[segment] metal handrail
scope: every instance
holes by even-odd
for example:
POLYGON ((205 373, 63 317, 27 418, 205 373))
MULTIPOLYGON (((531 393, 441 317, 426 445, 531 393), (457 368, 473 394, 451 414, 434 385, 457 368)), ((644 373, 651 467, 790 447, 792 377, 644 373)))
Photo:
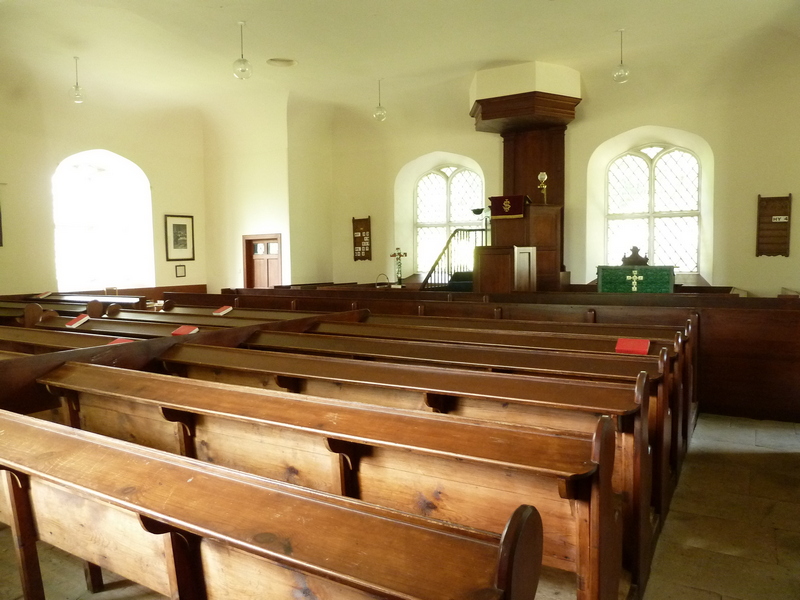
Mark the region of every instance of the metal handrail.
POLYGON ((453 274, 457 272, 471 272, 473 267, 472 260, 474 254, 470 256, 469 264, 456 264, 453 255, 453 242, 471 239, 473 248, 479 245, 483 245, 487 230, 482 228, 478 229, 458 228, 451 233, 444 247, 424 279, 421 286, 421 290, 447 287, 453 274))

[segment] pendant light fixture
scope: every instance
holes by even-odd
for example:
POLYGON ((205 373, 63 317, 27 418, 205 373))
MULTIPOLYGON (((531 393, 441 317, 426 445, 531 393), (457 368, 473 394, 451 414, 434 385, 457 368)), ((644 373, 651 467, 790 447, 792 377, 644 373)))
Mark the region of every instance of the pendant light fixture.
POLYGON ((373 116, 377 121, 381 122, 385 120, 387 116, 387 112, 385 108, 381 105, 381 78, 378 81, 378 105, 373 112, 373 116))
POLYGON ((244 20, 239 22, 240 30, 240 45, 241 57, 233 62, 233 73, 236 78, 241 79, 247 79, 251 77, 252 73, 252 67, 248 60, 244 58, 243 49, 243 28, 245 24, 244 20))
POLYGON ((620 35, 620 63, 612 72, 612 77, 615 82, 620 83, 624 83, 629 80, 630 70, 623 64, 623 35, 624 29, 619 29, 618 31, 620 35))
POLYGON ((80 87, 78 77, 78 63, 79 57, 75 56, 74 58, 75 64, 75 85, 70 88, 69 95, 72 101, 77 104, 80 104, 84 102, 85 98, 84 92, 82 87, 80 87))

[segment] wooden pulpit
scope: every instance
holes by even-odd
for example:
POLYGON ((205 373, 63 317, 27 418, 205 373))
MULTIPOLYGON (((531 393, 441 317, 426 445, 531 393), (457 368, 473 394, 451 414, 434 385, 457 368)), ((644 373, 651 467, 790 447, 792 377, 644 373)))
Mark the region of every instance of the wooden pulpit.
POLYGON ((562 206, 532 203, 529 196, 500 196, 490 197, 492 240, 492 247, 535 247, 535 265, 536 269, 535 288, 539 291, 556 291, 560 289, 562 265, 561 222, 562 206))

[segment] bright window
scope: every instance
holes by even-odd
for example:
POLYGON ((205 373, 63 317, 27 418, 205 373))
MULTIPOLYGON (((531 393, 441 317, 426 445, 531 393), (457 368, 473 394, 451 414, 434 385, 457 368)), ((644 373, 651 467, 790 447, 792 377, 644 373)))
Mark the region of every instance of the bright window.
MULTIPOLYGON (((482 216, 473 214, 473 209, 481 209, 485 204, 482 178, 477 172, 455 166, 443 166, 430 171, 420 178, 417 184, 415 201, 416 213, 416 272, 428 272, 432 265, 443 249, 451 233, 457 228, 474 229, 483 229, 482 216)), ((473 247, 463 247, 461 260, 471 264, 473 247)))
POLYGON ((102 290, 107 287, 151 287, 155 285, 152 210, 149 180, 141 169, 131 161, 109 151, 97 149, 79 153, 65 159, 57 168, 52 180, 57 284, 60 291, 102 290))
POLYGON ((700 238, 700 166, 697 158, 685 149, 658 145, 651 145, 632 150, 617 158, 610 165, 607 173, 606 236, 606 264, 621 264, 622 257, 630 252, 631 246, 637 246, 642 254, 647 253, 650 265, 674 266, 679 273, 698 273, 700 238))

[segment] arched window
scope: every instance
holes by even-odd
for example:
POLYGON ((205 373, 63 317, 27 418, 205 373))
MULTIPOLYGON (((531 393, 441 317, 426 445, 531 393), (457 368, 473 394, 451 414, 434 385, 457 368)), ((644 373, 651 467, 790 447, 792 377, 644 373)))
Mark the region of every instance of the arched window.
POLYGON ((606 264, 617 264, 633 245, 649 256, 649 264, 674 266, 680 273, 697 273, 699 269, 700 227, 700 163, 695 155, 683 148, 659 144, 645 146, 629 151, 615 159, 608 167, 606 193, 606 264))
MULTIPOLYGON (((471 229, 481 229, 483 225, 482 216, 473 214, 473 209, 482 208, 485 204, 482 178, 477 172, 454 165, 447 165, 438 167, 426 173, 418 180, 415 191, 415 228, 416 272, 427 272, 439 255, 453 230, 460 228, 471 229)), ((472 245, 464 250, 465 258, 471 265, 472 245)))
POLYGON ((57 284, 59 291, 99 290, 108 287, 150 287, 155 285, 152 210, 149 180, 141 169, 131 161, 109 151, 97 149, 72 155, 59 164, 52 179, 57 284))

